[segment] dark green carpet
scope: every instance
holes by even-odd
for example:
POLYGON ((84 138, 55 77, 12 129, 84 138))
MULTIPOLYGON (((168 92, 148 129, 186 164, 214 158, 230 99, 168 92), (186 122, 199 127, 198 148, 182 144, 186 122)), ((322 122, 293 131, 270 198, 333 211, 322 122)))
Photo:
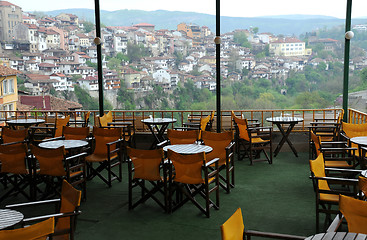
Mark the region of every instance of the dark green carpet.
POLYGON ((308 153, 300 153, 298 159, 292 153, 282 152, 274 159, 274 163, 270 165, 264 162, 260 162, 250 166, 248 160, 237 162, 235 167, 236 185, 230 194, 226 194, 222 189, 220 196, 220 210, 211 210, 211 217, 207 218, 193 205, 189 203, 172 214, 166 214, 154 201, 150 200, 131 211, 128 210, 127 203, 128 198, 126 167, 124 164, 124 181, 120 183, 115 182, 112 188, 108 188, 98 180, 88 181, 88 200, 83 203, 81 208, 83 212, 78 221, 76 240, 111 239, 183 239, 187 240, 194 239, 220 239, 220 231, 219 227, 237 208, 241 206, 244 216, 245 227, 248 229, 300 235, 307 236, 315 233, 314 194, 309 176, 308 153))

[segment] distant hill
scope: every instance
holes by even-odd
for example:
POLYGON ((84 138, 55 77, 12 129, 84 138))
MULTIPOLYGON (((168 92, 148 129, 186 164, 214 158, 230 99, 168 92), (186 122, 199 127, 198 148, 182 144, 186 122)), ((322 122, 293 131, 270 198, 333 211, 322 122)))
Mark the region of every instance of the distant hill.
MULTIPOLYGON (((282 16, 269 16, 249 18, 243 17, 221 17, 221 32, 223 33, 232 31, 236 29, 247 29, 251 27, 258 27, 260 32, 268 32, 276 34, 295 35, 299 35, 303 33, 322 28, 330 28, 339 25, 344 25, 345 20, 327 16, 311 15, 284 15, 282 16)), ((152 11, 130 10, 126 10, 109 11, 101 10, 101 23, 107 26, 130 26, 134 24, 146 22, 155 25, 157 29, 176 29, 178 24, 182 22, 193 23, 203 26, 207 26, 213 31, 215 31, 215 16, 213 15, 191 12, 170 11, 162 10, 152 11)), ((94 22, 94 18, 95 14, 93 9, 64 9, 46 12, 44 13, 48 15, 55 16, 61 13, 71 13, 76 15, 81 19, 94 22)), ((353 19, 352 24, 356 24, 367 23, 367 19, 353 19)))

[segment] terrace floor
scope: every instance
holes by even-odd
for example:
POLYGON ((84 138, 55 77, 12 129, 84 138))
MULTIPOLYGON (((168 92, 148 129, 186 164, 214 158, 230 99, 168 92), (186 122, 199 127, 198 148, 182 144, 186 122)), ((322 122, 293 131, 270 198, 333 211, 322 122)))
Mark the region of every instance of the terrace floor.
MULTIPOLYGON (((229 195, 220 189, 220 210, 211 209, 211 218, 206 218, 193 204, 188 203, 172 214, 165 213, 154 201, 150 200, 130 211, 128 209, 127 163, 123 165, 123 182, 114 182, 112 187, 108 188, 105 184, 96 178, 87 182, 87 201, 82 203, 81 208, 82 214, 78 217, 76 237, 77 240, 112 239, 183 239, 187 240, 196 239, 220 239, 220 225, 224 223, 238 207, 242 208, 246 229, 308 236, 315 234, 315 197, 310 178, 308 151, 305 151, 306 147, 296 146, 300 157, 295 157, 293 153, 286 150, 280 152, 271 165, 266 162, 258 162, 250 167, 248 159, 235 162, 235 187, 229 195)), ((25 201, 19 197, 19 199, 10 199, 0 205, 25 201)), ((24 214, 37 213, 45 210, 32 209, 24 214)))
POLYGON ((249 161, 237 161, 235 167, 236 185, 229 195, 221 189, 220 200, 220 210, 211 210, 211 218, 207 218, 193 205, 188 203, 172 214, 166 214, 154 202, 150 200, 131 211, 128 210, 127 201, 128 197, 127 176, 125 172, 125 181, 118 183, 114 183, 112 188, 108 188, 98 180, 88 182, 88 200, 82 204, 81 209, 83 213, 78 219, 76 240, 111 239, 200 239, 220 239, 220 231, 219 227, 238 207, 242 208, 246 229, 293 234, 308 236, 315 233, 314 193, 309 175, 308 154, 302 151, 297 159, 291 152, 281 152, 274 160, 272 166, 265 162, 259 162, 250 167, 249 161))

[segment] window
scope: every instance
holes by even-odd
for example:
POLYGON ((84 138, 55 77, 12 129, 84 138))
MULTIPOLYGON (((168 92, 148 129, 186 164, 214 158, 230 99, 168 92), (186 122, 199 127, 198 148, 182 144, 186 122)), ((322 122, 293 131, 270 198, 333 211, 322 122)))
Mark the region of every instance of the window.
POLYGON ((6 94, 8 94, 8 80, 4 80, 3 83, 3 92, 4 96, 6 94))
POLYGON ((14 80, 13 79, 9 79, 9 93, 14 93, 14 80))

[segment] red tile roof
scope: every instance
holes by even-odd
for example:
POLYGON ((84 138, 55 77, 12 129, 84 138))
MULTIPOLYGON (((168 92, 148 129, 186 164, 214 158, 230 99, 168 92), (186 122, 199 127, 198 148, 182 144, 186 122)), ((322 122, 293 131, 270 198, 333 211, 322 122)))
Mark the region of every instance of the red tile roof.
POLYGON ((0 65, 0 76, 10 76, 20 74, 21 72, 5 66, 4 65, 0 65))

